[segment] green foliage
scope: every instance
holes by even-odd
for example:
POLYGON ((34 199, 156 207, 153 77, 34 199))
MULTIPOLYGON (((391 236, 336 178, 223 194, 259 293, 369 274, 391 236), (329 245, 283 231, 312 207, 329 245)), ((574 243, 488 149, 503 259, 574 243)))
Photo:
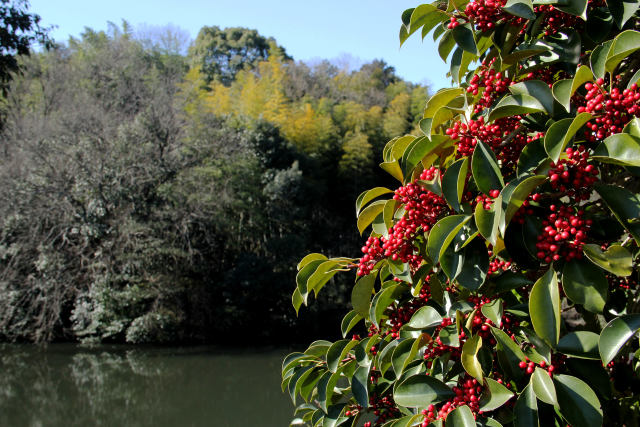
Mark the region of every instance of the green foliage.
MULTIPOLYGON (((357 230, 369 233, 359 258, 346 260, 343 269, 355 269, 358 277, 352 292, 353 311, 345 317, 343 337, 352 332, 352 339, 323 345, 340 350, 338 359, 321 350, 282 366, 283 379, 309 368, 336 385, 329 396, 318 385, 306 390, 297 413, 301 424, 385 426, 522 426, 555 425, 591 426, 624 424, 621 413, 631 421, 640 404, 635 390, 640 372, 638 340, 640 295, 638 280, 640 189, 638 184, 640 93, 637 83, 640 72, 639 2, 596 1, 556 2, 452 0, 417 6, 402 13, 400 44, 420 29, 423 38, 433 31, 440 56, 451 64, 450 76, 456 87, 440 90, 427 101, 419 127, 410 135, 390 134, 391 140, 383 149, 381 168, 401 183, 390 198, 388 186, 362 192, 356 202, 357 230)), ((313 276, 323 261, 306 263, 306 275, 313 276)), ((391 131, 391 122, 385 116, 384 129, 391 131)))

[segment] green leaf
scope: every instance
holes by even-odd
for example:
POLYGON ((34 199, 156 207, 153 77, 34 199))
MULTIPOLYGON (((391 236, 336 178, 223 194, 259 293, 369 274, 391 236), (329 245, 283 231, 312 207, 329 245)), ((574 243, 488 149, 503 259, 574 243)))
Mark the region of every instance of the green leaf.
POLYGON ((426 137, 421 137, 411 149, 407 156, 403 160, 403 172, 407 175, 407 179, 410 179, 413 170, 418 163, 423 162, 427 159, 431 159, 435 160, 440 153, 447 148, 453 146, 453 141, 449 137, 441 135, 432 135, 430 139, 426 137))
POLYGON ((555 83, 554 83, 552 91, 555 98, 565 109, 568 112, 570 112, 571 97, 573 96, 577 89, 587 82, 594 80, 594 75, 590 68, 585 65, 581 65, 578 69, 573 79, 569 79, 561 80, 555 83))
POLYGON ((404 293, 409 290, 408 286, 401 284, 393 285, 383 289, 374 296, 369 313, 369 320, 377 327, 379 327, 379 322, 384 312, 389 305, 400 297, 404 293))
POLYGON ((443 61, 447 63, 447 58, 453 48, 457 44, 453 36, 452 30, 448 29, 443 33, 438 46, 438 52, 443 61))
POLYGON ((450 326, 443 327, 440 331, 438 336, 443 345, 455 347, 459 347, 460 344, 458 331, 456 325, 448 325, 450 326))
POLYGON ((600 336, 594 332, 586 331, 577 331, 568 333, 559 340, 557 350, 566 355, 579 358, 590 359, 599 359, 598 346, 600 336))
POLYGON ((587 17, 586 13, 588 0, 569 0, 566 2, 558 3, 554 3, 554 7, 566 13, 580 17, 586 21, 587 17))
POLYGON ((299 311, 299 310, 304 301, 302 296, 299 290, 296 288, 293 293, 292 296, 292 304, 295 310, 296 314, 297 316, 299 311))
POLYGON ((333 343, 329 341, 323 340, 318 340, 311 343, 305 352, 303 353, 306 354, 318 357, 324 357, 328 349, 333 343))
POLYGON ((534 392, 538 399, 550 405, 557 405, 557 398, 555 388, 552 379, 549 377, 548 372, 538 367, 536 367, 530 381, 534 392))
POLYGON ((591 157, 604 163, 608 163, 623 166, 640 166, 640 138, 624 133, 620 133, 609 136, 597 146, 591 157))
POLYGON ((410 320, 405 327, 415 330, 422 330, 438 325, 442 322, 442 317, 434 307, 428 306, 424 306, 417 310, 412 316, 410 320))
POLYGON ((320 259, 316 259, 308 262, 297 274, 296 279, 297 289, 303 300, 306 305, 307 299, 309 293, 308 284, 308 280, 321 264, 325 263, 325 260, 320 259))
POLYGON ((492 321, 497 327, 500 327, 503 314, 503 303, 501 299, 497 298, 491 302, 483 305, 481 309, 482 314, 488 319, 492 321))
POLYGON ((369 275, 361 277, 355 284, 352 290, 351 297, 351 302, 354 309, 357 313, 366 318, 369 319, 369 310, 375 282, 377 277, 377 270, 371 272, 369 275))
POLYGON ((594 75, 597 78, 605 78, 605 65, 610 49, 613 44, 613 40, 608 40, 608 41, 595 47, 592 52, 590 58, 590 65, 594 75))
POLYGON ((426 407, 430 404, 435 404, 454 397, 455 393, 443 382, 433 377, 422 374, 418 374, 407 378, 396 386, 393 393, 394 400, 398 405, 415 408, 422 407, 426 407))
POLYGON ((326 354, 327 366, 330 371, 334 373, 338 371, 340 363, 354 346, 359 342, 355 340, 345 339, 336 342, 330 346, 326 354))
POLYGON ((460 202, 464 191, 469 162, 467 156, 453 163, 445 172, 442 179, 442 189, 444 197, 449 204, 455 211, 460 212, 461 208, 460 202))
POLYGON ((523 390, 518 398, 514 408, 514 427, 539 427, 537 400, 531 384, 530 382, 523 390))
POLYGON ((472 156, 471 166, 473 176, 479 190, 483 193, 488 194, 492 190, 501 190, 504 186, 504 181, 498 165, 496 157, 491 148, 482 141, 478 141, 472 156))
POLYGON ((503 331, 497 328, 491 327, 491 331, 497 342, 498 360, 501 366, 509 375, 517 378, 522 376, 522 371, 518 366, 520 362, 525 360, 525 355, 517 344, 503 331))
POLYGON ((509 14, 520 17, 530 20, 535 20, 536 16, 533 9, 533 5, 531 0, 509 0, 502 9, 508 12, 509 14))
POLYGON ((581 128, 594 116, 588 113, 581 113, 574 118, 569 118, 560 120, 552 124, 549 128, 544 138, 544 147, 549 156, 554 162, 558 161, 562 153, 578 131, 581 128))
POLYGON ((601 332, 599 340, 599 351, 602 361, 606 365, 613 360, 621 348, 633 337, 640 327, 640 314, 631 314, 616 318, 609 322, 601 332))
POLYGON ((460 406, 447 415, 446 422, 447 427, 475 427, 476 423, 473 415, 470 409, 467 405, 462 405, 464 406, 460 406))
POLYGON ((530 95, 521 94, 519 95, 504 96, 489 115, 488 121, 491 122, 504 117, 540 112, 546 112, 545 107, 534 97, 530 95))
POLYGON ((620 30, 624 25, 635 13, 640 5, 637 1, 614 0, 607 0, 607 5, 615 22, 620 30))
POLYGON ((509 91, 514 95, 528 95, 538 100, 548 114, 552 115, 554 111, 554 105, 555 99, 551 90, 548 84, 540 80, 528 80, 510 86, 509 91))
POLYGON ((521 153, 518 161, 517 172, 518 178, 529 173, 533 173, 548 157, 543 145, 542 140, 536 140, 526 145, 521 153))
POLYGON ((560 412, 564 419, 571 425, 585 427, 601 427, 603 420, 603 415, 600 403, 594 391, 583 381, 573 376, 559 374, 554 376, 553 381, 555 385, 560 412))
POLYGON ((441 108, 448 105, 449 103, 460 95, 464 94, 464 89, 460 88, 448 88, 439 90, 436 94, 429 98, 426 107, 424 111, 424 118, 430 118, 434 117, 437 111, 441 108))
POLYGON ((474 215, 476 225, 481 235, 494 246, 496 245, 498 236, 500 222, 503 215, 502 204, 502 196, 497 197, 489 210, 485 210, 482 203, 477 203, 474 215))
POLYGON ((623 226, 634 238, 638 245, 640 245, 640 224, 637 220, 640 216, 640 200, 636 194, 634 194, 623 188, 611 185, 597 183, 593 185, 595 189, 608 206, 616 218, 623 226))
POLYGON ((627 249, 620 245, 613 245, 603 252, 598 244, 585 244, 583 247, 584 254, 594 263, 604 269, 616 275, 625 277, 631 275, 633 271, 632 259, 632 255, 627 249))
POLYGON ((477 357, 478 352, 482 346, 482 339, 479 335, 475 335, 463 344, 461 356, 461 362, 466 372, 475 378, 481 383, 484 377, 481 365, 477 357))
POLYGON ((344 317, 341 323, 342 336, 345 338, 349 331, 359 322, 363 319, 363 316, 353 310, 348 313, 344 317))
POLYGON ((492 281, 495 283, 495 293, 498 294, 509 291, 513 289, 517 289, 531 285, 533 282, 523 275, 521 274, 510 271, 505 271, 492 281))
POLYGON ((640 49, 640 32, 630 30, 626 30, 616 36, 608 53, 605 65, 605 70, 610 73, 613 73, 622 60, 623 60, 637 50, 640 49))
MULTIPOLYGON (((470 244, 464 247, 463 251, 455 253, 454 256, 459 257, 460 269, 458 273, 448 277, 456 280, 459 285, 471 291, 475 291, 479 289, 485 281, 487 276, 489 264, 489 259, 485 243, 479 239, 473 239, 470 244)), ((441 265, 446 274, 444 255, 441 261, 441 265)))
POLYGON ((536 176, 522 177, 517 179, 509 183, 504 189, 502 193, 503 201, 503 206, 505 206, 504 225, 501 224, 501 231, 503 234, 506 227, 510 222, 513 217, 533 190, 546 181, 547 177, 542 175, 534 175, 536 176))
POLYGON ((448 15, 445 12, 438 9, 434 6, 429 4, 421 4, 414 9, 410 19, 410 22, 408 30, 410 35, 421 27, 423 28, 423 38, 429 32, 438 24, 448 19, 448 15))
POLYGON ((307 289, 309 293, 313 291, 316 296, 328 281, 336 274, 341 271, 349 271, 348 265, 352 263, 354 260, 333 258, 320 264, 307 280, 307 289))
POLYGON ((458 232, 469 220, 472 217, 468 215, 450 215, 439 220, 432 228, 429 234, 427 244, 427 251, 434 263, 438 262, 442 254, 453 240, 458 232))
POLYGON ((480 410, 486 412, 495 410, 503 405, 513 397, 514 393, 509 390, 505 386, 490 378, 486 377, 485 382, 486 387, 479 401, 480 406, 480 410))
POLYGON ((382 195, 392 193, 394 192, 384 187, 377 187, 372 189, 365 191, 359 195, 356 201, 356 216, 360 216, 359 215, 362 209, 367 203, 382 195))
POLYGON ((325 256, 319 253, 311 253, 306 256, 301 260, 297 266, 297 271, 299 271, 312 261, 315 261, 320 260, 325 261, 329 259, 325 256))
POLYGON ((478 51, 474 35, 474 32, 471 26, 468 22, 467 24, 462 24, 457 26, 452 30, 452 34, 455 41, 463 50, 475 55, 477 55, 478 51))
POLYGON ((562 282, 563 289, 568 298, 575 303, 583 305, 585 309, 594 313, 601 313, 606 303, 609 284, 602 270, 589 261, 584 259, 575 259, 566 263, 563 271, 562 282))
POLYGON ((360 213, 357 220, 357 226, 361 236, 364 231, 374 220, 383 210, 387 200, 380 200, 374 202, 364 209, 360 213))
POLYGON ((412 353, 413 345, 415 341, 414 339, 406 339, 399 342, 399 343, 394 350, 391 357, 391 363, 397 379, 401 376, 405 366, 409 362, 415 357, 416 353, 412 353))
POLYGON ((531 291, 529 299, 529 311, 532 324, 536 333, 544 340, 554 348, 559 340, 561 316, 560 315, 560 299, 558 283, 556 275, 551 267, 534 285, 531 291))

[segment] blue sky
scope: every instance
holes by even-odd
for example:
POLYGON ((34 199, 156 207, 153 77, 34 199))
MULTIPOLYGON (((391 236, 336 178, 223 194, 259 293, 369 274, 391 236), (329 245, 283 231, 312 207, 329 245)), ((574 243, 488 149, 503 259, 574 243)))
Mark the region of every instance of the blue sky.
POLYGON ((417 33, 399 49, 398 34, 401 12, 422 2, 411 0, 330 0, 315 1, 285 0, 276 1, 240 0, 100 0, 30 0, 31 11, 40 15, 44 26, 57 25, 52 36, 58 41, 65 41, 71 36, 78 36, 86 26, 100 31, 107 28, 107 20, 119 24, 124 19, 134 26, 147 24, 152 26, 172 24, 187 30, 194 39, 201 27, 206 25, 223 27, 240 26, 257 29, 262 35, 275 38, 295 60, 331 59, 349 56, 363 62, 381 58, 394 67, 398 75, 412 82, 430 84, 433 90, 450 85, 445 76, 448 66, 437 56, 437 49, 429 35, 423 43, 417 33))

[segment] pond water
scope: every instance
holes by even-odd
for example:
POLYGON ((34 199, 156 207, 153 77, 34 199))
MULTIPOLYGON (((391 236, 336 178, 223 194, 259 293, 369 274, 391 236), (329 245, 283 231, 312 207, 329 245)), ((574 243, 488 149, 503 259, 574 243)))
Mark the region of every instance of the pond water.
POLYGON ((208 347, 162 348, 111 346, 88 347, 66 344, 54 344, 43 347, 28 345, 0 345, 0 426, 205 426, 226 427, 251 426, 278 427, 287 426, 293 413, 293 406, 288 396, 280 391, 280 368, 282 359, 290 350, 283 349, 232 350, 208 347))

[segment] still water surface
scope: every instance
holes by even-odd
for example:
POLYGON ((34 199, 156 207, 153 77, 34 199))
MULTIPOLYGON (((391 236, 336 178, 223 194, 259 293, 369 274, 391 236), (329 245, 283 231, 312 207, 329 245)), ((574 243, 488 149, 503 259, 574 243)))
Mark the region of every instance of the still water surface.
POLYGON ((293 407, 288 397, 280 391, 280 368, 282 359, 290 351, 286 349, 231 350, 207 347, 175 348, 150 348, 111 346, 85 347, 67 344, 56 344, 45 347, 26 345, 0 345, 0 426, 197 426, 232 427, 253 426, 276 427, 287 426, 293 412, 293 407))

